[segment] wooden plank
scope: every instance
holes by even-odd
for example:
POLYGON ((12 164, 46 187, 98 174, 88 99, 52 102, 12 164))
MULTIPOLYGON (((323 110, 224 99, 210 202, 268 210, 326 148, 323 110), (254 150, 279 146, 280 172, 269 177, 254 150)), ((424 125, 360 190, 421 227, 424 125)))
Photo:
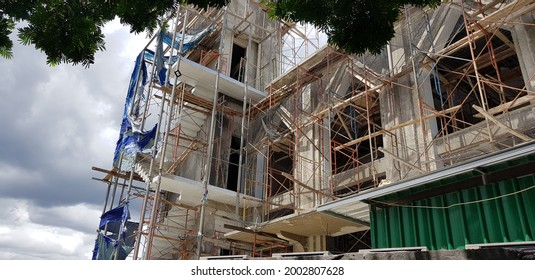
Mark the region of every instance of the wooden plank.
MULTIPOLYGON (((478 23, 485 29, 487 29, 487 32, 491 32, 497 29, 503 23, 516 17, 516 13, 520 11, 524 11, 522 8, 526 6, 535 2, 535 0, 519 0, 513 2, 489 15, 479 20, 478 23)), ((464 47, 467 46, 471 39, 467 36, 460 40, 450 45, 439 52, 439 54, 451 54, 464 47)), ((475 40, 485 35, 485 34, 480 28, 478 30, 472 33, 472 40, 475 40)), ((476 27, 473 24, 470 28, 475 31, 476 27)))
POLYGON ((417 170, 423 173, 425 172, 427 172, 422 169, 414 165, 409 163, 405 160, 401 158, 400 158, 389 151, 380 147, 379 146, 378 150, 384 153, 389 155, 394 159, 401 163, 401 164, 406 165, 406 166, 417 170))
POLYGON ((511 134, 527 142, 532 140, 534 139, 526 135, 516 131, 508 126, 507 126, 482 109, 482 108, 474 104, 472 107, 485 117, 487 120, 491 121, 511 134))
POLYGON ((503 0, 495 0, 488 4, 487 4, 481 8, 477 11, 469 15, 473 18, 476 17, 476 16, 484 13, 488 10, 492 8, 498 4, 503 2, 503 0))
MULTIPOLYGON (((341 145, 334 148, 335 151, 338 151, 344 148, 348 148, 351 146, 372 138, 379 136, 387 132, 391 132, 409 125, 412 125, 420 122, 421 120, 420 118, 405 122, 389 128, 381 130, 382 131, 375 132, 369 135, 366 135, 341 145)), ((443 116, 450 113, 454 112, 461 108, 461 104, 453 107, 440 111, 435 112, 432 114, 424 116, 424 120, 435 117, 439 116, 443 116)))
MULTIPOLYGON (((426 120, 434 117, 441 116, 446 116, 446 114, 453 113, 460 109, 462 105, 458 105, 443 110, 441 111, 434 112, 433 114, 427 115, 423 117, 425 121, 426 120)), ((387 131, 391 132, 394 130, 410 125, 417 123, 421 121, 420 118, 414 120, 405 122, 394 126, 387 129, 387 131)))
POLYGON ((191 142, 190 144, 183 153, 172 165, 167 171, 167 173, 174 173, 176 169, 187 157, 197 146, 197 142, 191 142))
POLYGON ((513 42, 510 41, 508 37, 503 34, 500 29, 497 29, 495 32, 495 36, 499 38, 503 42, 511 48, 513 49, 515 48, 513 42))
POLYGON ((169 201, 164 198, 160 198, 161 202, 174 206, 190 210, 195 211, 199 210, 198 209, 198 205, 197 207, 194 207, 178 203, 169 201))
POLYGON ((514 18, 517 17, 519 12, 522 13, 528 12, 524 9, 529 5, 535 2, 534 0, 518 0, 513 2, 512 2, 504 7, 479 20, 480 23, 484 23, 488 26, 501 23, 501 20, 505 22, 514 18))
MULTIPOLYGON (((126 173, 119 172, 117 168, 113 168, 112 170, 108 170, 101 168, 93 166, 92 169, 92 170, 100 172, 107 173, 107 174, 103 180, 109 181, 110 178, 111 180, 111 176, 116 176, 120 178, 129 180, 130 176, 130 172, 124 172, 126 173)), ((142 178, 136 174, 134 172, 134 178, 132 179, 142 182, 144 182, 142 178)))
POLYGON ((278 237, 277 235, 260 231, 253 231, 253 230, 241 227, 228 224, 224 224, 224 228, 234 230, 252 234, 256 234, 262 236, 271 238, 277 240, 284 241, 282 242, 287 242, 287 241, 278 237))
MULTIPOLYGON (((498 62, 516 54, 514 48, 510 48, 504 44, 494 50, 495 57, 495 61, 498 62)), ((492 65, 492 60, 491 53, 488 52, 483 55, 479 56, 475 59, 479 69, 483 69, 487 67, 492 65)), ((466 73, 472 73, 475 71, 472 66, 473 62, 474 61, 470 61, 453 70, 450 71, 460 73, 464 72, 465 68, 470 70, 466 73)), ((447 80, 452 78, 448 77, 452 75, 446 75, 447 80)))
POLYGON ((345 148, 349 148, 354 145, 364 141, 381 135, 385 133, 384 129, 380 131, 370 134, 353 140, 341 145, 334 148, 335 151, 339 151, 345 148))
POLYGON ((350 140, 352 140, 354 139, 351 132, 350 131, 344 121, 338 110, 335 110, 335 112, 338 116, 341 124, 346 132, 348 137, 349 137, 350 140))
MULTIPOLYGON (((194 95, 188 91, 184 91, 184 101, 194 104, 197 106, 205 109, 211 111, 213 106, 212 102, 200 97, 194 95)), ((241 116, 241 112, 231 109, 227 107, 222 108, 222 106, 218 104, 216 107, 219 112, 223 109, 225 114, 233 116, 241 116)), ((163 91, 171 95, 172 89, 170 88, 161 86, 154 84, 153 87, 158 90, 163 91)), ((155 95, 156 98, 161 99, 163 96, 155 95)), ((170 99, 166 99, 167 103, 170 99)), ((178 94, 177 97, 178 99, 178 94)))
POLYGON ((321 195, 325 196, 332 199, 337 199, 337 197, 329 194, 324 193, 309 186, 305 184, 294 178, 291 174, 283 172, 282 171, 282 175, 287 178, 306 189, 318 194, 321 195))
MULTIPOLYGON (((490 115, 495 115, 509 110, 530 102, 530 101, 535 100, 535 95, 527 95, 500 105, 489 109, 487 112, 490 115)), ((486 118, 480 113, 474 115, 474 117, 481 118, 486 118)))

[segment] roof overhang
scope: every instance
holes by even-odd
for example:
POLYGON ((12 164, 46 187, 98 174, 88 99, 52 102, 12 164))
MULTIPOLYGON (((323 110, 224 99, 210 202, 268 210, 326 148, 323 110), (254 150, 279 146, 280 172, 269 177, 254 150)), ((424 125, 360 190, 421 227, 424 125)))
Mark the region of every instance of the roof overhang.
POLYGON ((323 213, 313 210, 305 213, 293 214, 276 219, 256 226, 256 230, 251 229, 244 231, 233 231, 225 234, 225 238, 249 243, 253 243, 254 240, 267 241, 276 241, 272 236, 271 238, 267 235, 273 235, 277 236, 279 240, 291 240, 290 236, 299 236, 303 237, 323 235, 332 236, 338 236, 361 231, 369 228, 369 224, 363 221, 359 221, 333 213, 323 213))

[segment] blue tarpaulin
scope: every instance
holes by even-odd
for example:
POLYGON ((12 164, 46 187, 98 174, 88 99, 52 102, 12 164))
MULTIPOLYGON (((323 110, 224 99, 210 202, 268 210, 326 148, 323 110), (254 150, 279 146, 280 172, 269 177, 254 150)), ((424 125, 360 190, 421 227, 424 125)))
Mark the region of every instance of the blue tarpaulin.
MULTIPOLYGON (((145 60, 150 61, 154 61, 154 57, 155 55, 154 51, 150 50, 151 49, 146 49, 145 54, 144 53, 145 60)), ((178 56, 173 56, 171 60, 171 63, 175 63, 178 59, 178 56)), ((169 60, 169 56, 164 56, 163 58, 164 62, 167 62, 169 60)))
POLYGON ((124 260, 132 250, 135 240, 134 233, 138 228, 138 223, 128 221, 130 216, 128 208, 128 203, 126 203, 105 213, 101 217, 99 228, 100 232, 96 241, 92 259, 95 260, 109 260, 115 258, 115 253, 119 247, 117 259, 124 260))
POLYGON ((115 208, 104 213, 101 217, 99 228, 103 229, 104 228, 106 224, 120 222, 124 220, 125 221, 129 218, 128 207, 126 203, 125 205, 115 208))
POLYGON ((140 115, 139 101, 145 98, 142 91, 143 87, 147 82, 147 71, 144 59, 143 51, 137 57, 135 66, 131 76, 130 82, 125 102, 119 137, 116 146, 113 162, 113 166, 125 171, 130 171, 133 163, 133 156, 138 152, 146 151, 152 147, 158 129, 155 125, 151 131, 140 131, 141 118, 140 115), (135 93, 139 78, 141 78, 141 84, 138 88, 137 99, 135 93), (122 160, 121 164, 121 154, 123 153, 122 160), (123 164, 125 162, 130 164, 123 164))
MULTIPOLYGON (((184 35, 184 40, 182 48, 180 53, 183 53, 192 48, 196 46, 203 38, 209 34, 214 31, 214 28, 210 26, 199 32, 195 34, 190 35, 188 34, 184 35)), ((172 44, 172 39, 173 35, 168 32, 164 32, 162 39, 164 43, 171 47, 172 44)), ((178 33, 175 38, 174 47, 177 51, 180 47, 182 36, 178 33)))
POLYGON ((164 67, 163 45, 162 38, 163 34, 161 31, 158 36, 157 43, 154 60, 155 62, 156 74, 158 78, 160 85, 165 85, 166 76, 167 68, 164 67))
MULTIPOLYGON (((146 55, 153 58, 156 68, 156 75, 160 85, 164 85, 166 77, 167 69, 164 65, 164 60, 169 58, 163 57, 163 43, 171 45, 173 35, 162 30, 158 35, 157 43, 155 52, 149 52, 143 51, 137 56, 135 67, 132 73, 125 103, 119 138, 116 145, 113 162, 113 166, 124 171, 130 171, 135 153, 146 151, 152 147, 158 129, 155 125, 152 130, 143 132, 140 128, 140 108, 139 101, 145 98, 142 91, 143 87, 147 82, 147 70, 144 59, 146 55), (135 92, 139 77, 141 77, 141 86, 137 86, 138 90, 137 99, 135 92), (122 162, 127 164, 121 164, 121 154, 123 154, 122 158, 122 162)), ((185 35, 182 50, 183 52, 195 46, 207 35, 214 31, 213 27, 208 27, 200 32, 192 35, 185 35)), ((175 38, 174 48, 178 49, 182 39, 181 35, 177 35, 175 38)), ((175 56, 172 60, 175 61, 175 56)))

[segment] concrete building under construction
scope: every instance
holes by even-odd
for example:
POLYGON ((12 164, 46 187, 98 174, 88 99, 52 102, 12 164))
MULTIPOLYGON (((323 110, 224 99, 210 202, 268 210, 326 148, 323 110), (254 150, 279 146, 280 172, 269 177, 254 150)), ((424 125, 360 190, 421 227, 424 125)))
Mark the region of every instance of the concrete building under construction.
POLYGON ((395 25, 396 34, 379 55, 350 55, 324 43, 325 38, 310 26, 270 19, 257 0, 234 0, 226 8, 199 10, 182 6, 176 14, 166 16, 168 30, 158 31, 138 58, 130 85, 114 165, 111 170, 94 167, 108 187, 94 258, 124 258, 131 250, 133 259, 186 259, 233 255, 268 257, 278 253, 328 252, 335 254, 390 248, 419 248, 425 250, 462 250, 480 246, 527 244, 535 241, 535 36, 535 0, 461 0, 449 1, 432 10, 407 7, 395 25), (127 218, 128 203, 140 205, 140 217, 127 218))

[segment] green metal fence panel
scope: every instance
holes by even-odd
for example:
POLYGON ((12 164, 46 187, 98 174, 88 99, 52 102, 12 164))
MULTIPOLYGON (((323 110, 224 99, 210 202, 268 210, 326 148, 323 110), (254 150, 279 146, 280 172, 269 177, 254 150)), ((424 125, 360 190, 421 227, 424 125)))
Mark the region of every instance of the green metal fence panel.
POLYGON ((371 211, 371 227, 372 243, 374 248, 426 246, 431 250, 454 249, 464 249, 465 244, 530 241, 535 241, 535 175, 505 180, 495 183, 446 194, 413 202, 407 205, 384 208, 377 207, 371 211))

